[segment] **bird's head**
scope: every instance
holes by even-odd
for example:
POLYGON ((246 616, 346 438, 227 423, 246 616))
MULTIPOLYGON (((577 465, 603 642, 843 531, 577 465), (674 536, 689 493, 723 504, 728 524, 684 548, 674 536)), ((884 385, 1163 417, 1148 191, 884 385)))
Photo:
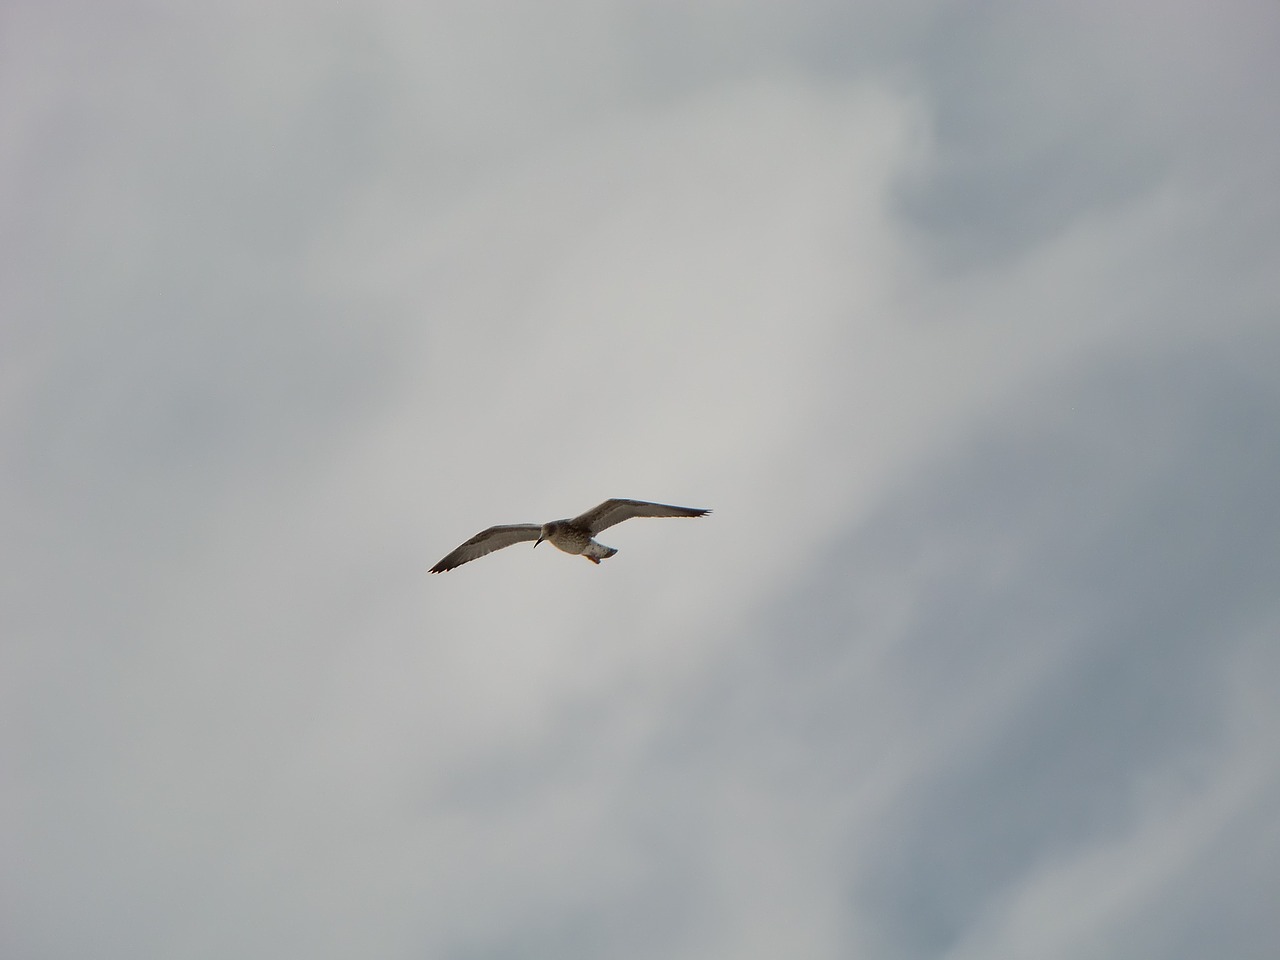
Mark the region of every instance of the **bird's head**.
POLYGON ((545 540, 548 540, 556 531, 559 525, 559 521, 553 521, 542 525, 540 533, 533 547, 535 547, 545 540))

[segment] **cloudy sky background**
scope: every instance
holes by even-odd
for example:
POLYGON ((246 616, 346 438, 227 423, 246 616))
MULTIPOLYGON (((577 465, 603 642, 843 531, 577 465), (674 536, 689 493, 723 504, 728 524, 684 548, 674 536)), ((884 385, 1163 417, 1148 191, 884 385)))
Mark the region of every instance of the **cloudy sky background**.
POLYGON ((581 2, 100 3, 15 0, 0 12, 0 741, 0 950, 6 958, 950 958, 1271 958, 1280 929, 1280 245, 1280 10, 1273 3, 581 2), (602 537, 621 552, 600 568, 552 551, 516 547, 439 578, 428 567, 484 525, 568 516, 613 495, 713 507, 705 521, 634 521, 602 537))

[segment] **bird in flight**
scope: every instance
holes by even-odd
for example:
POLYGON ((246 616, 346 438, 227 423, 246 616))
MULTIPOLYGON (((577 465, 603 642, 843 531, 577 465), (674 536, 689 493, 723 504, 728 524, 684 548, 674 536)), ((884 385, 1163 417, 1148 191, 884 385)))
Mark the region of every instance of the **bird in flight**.
POLYGON ((633 517, 700 517, 712 512, 707 509, 691 508, 626 499, 611 499, 574 518, 553 521, 543 524, 518 524, 493 526, 476 535, 448 554, 431 569, 430 573, 441 573, 500 549, 525 541, 535 541, 534 547, 545 540, 564 552, 583 556, 595 564, 617 553, 616 549, 597 543, 593 537, 601 531, 633 517))

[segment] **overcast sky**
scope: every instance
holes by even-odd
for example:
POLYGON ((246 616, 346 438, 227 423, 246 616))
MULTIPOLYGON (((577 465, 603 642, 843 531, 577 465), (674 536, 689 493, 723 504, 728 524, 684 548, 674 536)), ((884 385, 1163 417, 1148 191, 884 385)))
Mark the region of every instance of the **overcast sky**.
POLYGON ((0 14, 0 944, 5 960, 236 958, 1075 960, 1273 958, 1280 933, 1280 11, 1274 1, 994 3, 681 0, 115 2, 9 0, 0 14), (620 553, 602 565, 522 544, 437 578, 427 568, 486 525, 567 517, 615 495, 712 508, 706 520, 634 520, 600 537, 620 553))

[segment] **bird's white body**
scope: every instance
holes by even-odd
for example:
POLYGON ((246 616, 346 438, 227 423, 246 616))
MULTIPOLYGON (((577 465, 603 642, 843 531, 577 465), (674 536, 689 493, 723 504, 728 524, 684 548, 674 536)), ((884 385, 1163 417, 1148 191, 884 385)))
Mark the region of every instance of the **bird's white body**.
POLYGON ((596 542, 587 531, 568 520, 548 522, 542 526, 538 542, 547 541, 561 551, 574 555, 581 555, 598 564, 601 560, 614 555, 618 550, 596 542))

